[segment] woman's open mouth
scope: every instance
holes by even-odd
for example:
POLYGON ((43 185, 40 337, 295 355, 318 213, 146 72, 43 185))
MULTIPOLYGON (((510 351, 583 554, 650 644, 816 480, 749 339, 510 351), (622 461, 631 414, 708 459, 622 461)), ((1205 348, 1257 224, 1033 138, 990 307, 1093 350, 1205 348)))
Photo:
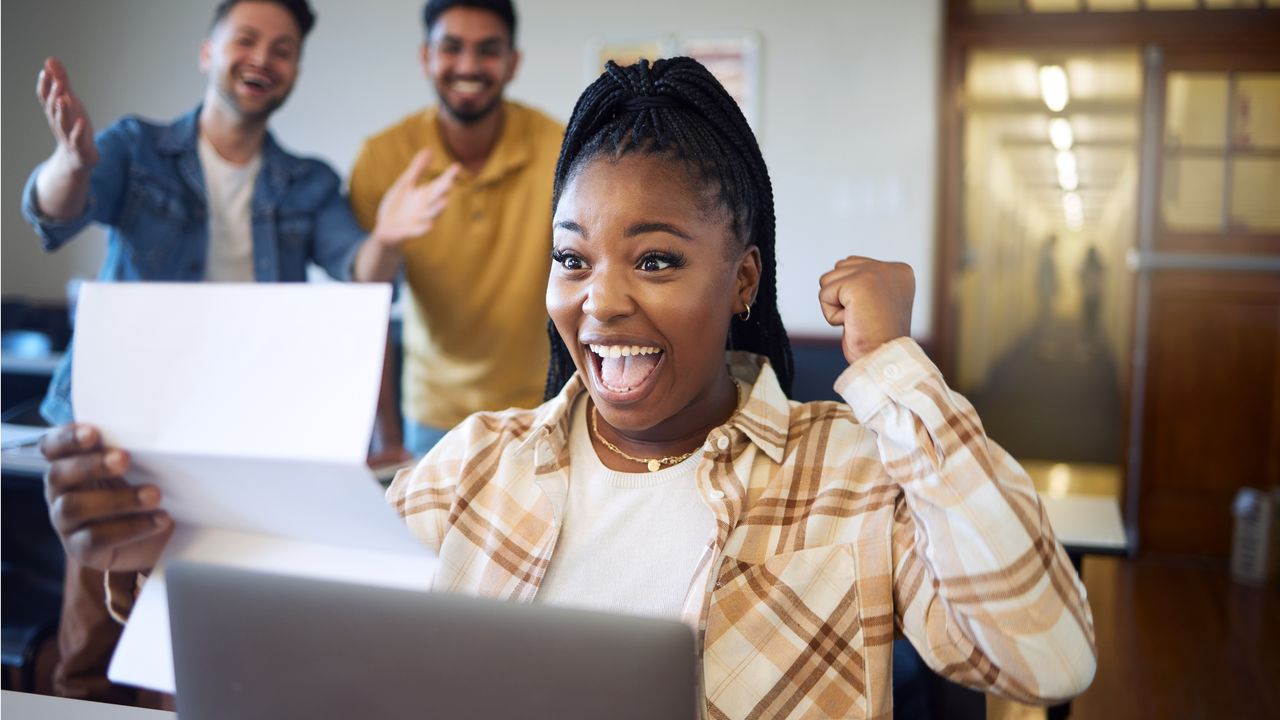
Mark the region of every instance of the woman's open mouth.
POLYGON ((637 399, 647 391, 656 369, 661 363, 665 353, 657 347, 637 345, 587 344, 588 358, 596 383, 609 402, 625 402, 637 399))

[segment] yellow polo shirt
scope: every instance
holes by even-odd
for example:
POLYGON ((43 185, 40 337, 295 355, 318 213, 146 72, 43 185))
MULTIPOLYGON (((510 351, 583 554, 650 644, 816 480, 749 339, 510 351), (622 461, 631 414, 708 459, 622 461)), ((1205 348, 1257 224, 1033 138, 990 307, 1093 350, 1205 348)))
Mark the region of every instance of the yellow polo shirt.
MULTIPOLYGON (((451 428, 473 412, 513 407, 532 408, 542 401, 549 357, 546 330, 545 290, 550 266, 553 179, 564 127, 536 110, 507 100, 500 140, 480 173, 460 172, 450 192, 447 205, 429 232, 404 246, 404 274, 407 285, 403 334, 402 406, 406 416, 431 427, 451 428)), ((431 148, 433 158, 422 182, 438 177, 453 161, 438 131, 436 107, 417 112, 365 141, 351 173, 350 200, 358 221, 367 229, 374 227, 379 201, 418 150, 431 148)))

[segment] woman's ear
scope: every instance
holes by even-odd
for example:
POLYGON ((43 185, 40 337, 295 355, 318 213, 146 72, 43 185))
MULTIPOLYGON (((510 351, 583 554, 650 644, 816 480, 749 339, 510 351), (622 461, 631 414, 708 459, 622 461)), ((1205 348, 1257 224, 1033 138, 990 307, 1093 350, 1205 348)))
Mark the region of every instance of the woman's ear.
POLYGON ((735 314, 746 311, 750 305, 754 305, 758 291, 762 270, 762 263, 758 246, 752 245, 747 248, 738 261, 737 276, 735 286, 738 302, 734 309, 735 314))

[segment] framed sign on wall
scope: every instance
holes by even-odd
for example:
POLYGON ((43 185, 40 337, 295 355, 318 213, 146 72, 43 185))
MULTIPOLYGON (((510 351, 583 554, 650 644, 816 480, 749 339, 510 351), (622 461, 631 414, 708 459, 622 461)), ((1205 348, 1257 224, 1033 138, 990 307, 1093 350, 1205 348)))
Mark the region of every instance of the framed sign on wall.
POLYGON ((586 82, 592 81, 602 72, 606 61, 611 60, 623 66, 633 64, 641 59, 655 60, 662 57, 689 56, 699 61, 711 71, 735 100, 758 137, 761 131, 759 120, 760 96, 760 38, 754 33, 699 32, 677 34, 655 37, 594 41, 588 44, 586 55, 586 82))

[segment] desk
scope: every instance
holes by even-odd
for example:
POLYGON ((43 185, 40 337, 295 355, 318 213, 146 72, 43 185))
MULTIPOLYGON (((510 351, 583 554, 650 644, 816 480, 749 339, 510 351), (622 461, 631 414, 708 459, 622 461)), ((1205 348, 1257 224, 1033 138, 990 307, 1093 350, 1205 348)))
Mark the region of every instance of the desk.
POLYGON ((5 690, 0 692, 0 714, 7 720, 175 720, 176 714, 172 712, 162 711, 17 692, 5 690))
POLYGON ((52 376, 62 359, 64 353, 51 353, 47 355, 35 357, 10 353, 4 353, 0 358, 0 369, 5 373, 42 376, 47 378, 52 376))
POLYGON ((1102 496, 1075 496, 1057 497, 1041 494, 1041 498, 1057 538, 1071 556, 1091 554, 1122 555, 1128 553, 1128 541, 1124 528, 1118 503, 1114 498, 1102 496))
POLYGON ((49 428, 3 423, 0 428, 0 469, 5 477, 41 479, 48 467, 48 463, 40 452, 37 442, 49 428))

